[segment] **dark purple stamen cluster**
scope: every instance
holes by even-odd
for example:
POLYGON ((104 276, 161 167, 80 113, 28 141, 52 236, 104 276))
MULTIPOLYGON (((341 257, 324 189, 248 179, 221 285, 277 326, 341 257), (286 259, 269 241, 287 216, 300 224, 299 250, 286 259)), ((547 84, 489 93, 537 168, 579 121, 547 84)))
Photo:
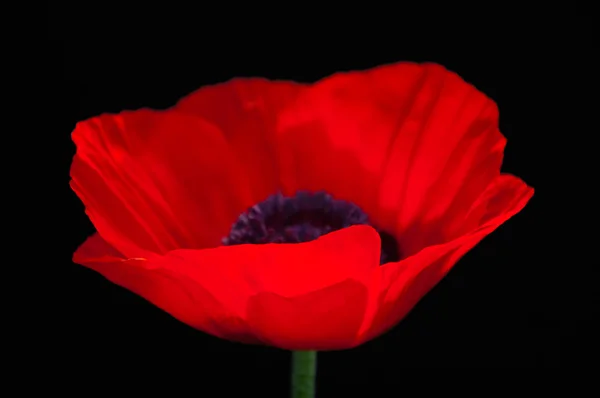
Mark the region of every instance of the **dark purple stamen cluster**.
MULTIPOLYGON (((223 245, 279 243, 295 243, 308 242, 328 233, 355 225, 370 225, 367 215, 357 206, 349 202, 335 199, 330 195, 324 192, 310 193, 302 190, 293 197, 285 197, 280 193, 274 194, 249 209, 239 217, 232 227, 229 236, 223 239, 223 245)), ((381 263, 399 260, 397 243, 393 237, 385 232, 379 231, 382 240, 381 263)))

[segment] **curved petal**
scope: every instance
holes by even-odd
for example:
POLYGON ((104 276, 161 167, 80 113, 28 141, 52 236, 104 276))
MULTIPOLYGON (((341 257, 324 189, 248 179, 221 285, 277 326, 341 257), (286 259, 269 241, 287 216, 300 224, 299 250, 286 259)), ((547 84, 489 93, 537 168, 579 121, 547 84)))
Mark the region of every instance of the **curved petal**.
POLYGON ((461 234, 461 226, 469 209, 493 179, 499 175, 506 141, 498 129, 498 111, 495 103, 457 75, 438 65, 424 63, 421 67, 419 84, 398 127, 381 181, 378 204, 382 212, 383 228, 401 237, 403 254, 409 256, 424 247, 449 241, 461 234))
POLYGON ((332 286, 304 295, 288 298, 269 292, 261 292, 249 299, 247 321, 266 344, 289 350, 331 350, 351 348, 355 344, 358 332, 366 312, 369 295, 367 287, 362 283, 350 279, 332 286))
POLYGON ((99 233, 114 247, 128 257, 145 257, 149 252, 162 253, 179 248, 204 248, 218 245, 240 213, 253 204, 247 179, 220 131, 207 122, 195 117, 171 111, 163 112, 148 110, 140 110, 116 115, 102 115, 77 124, 72 137, 78 148, 71 167, 71 186, 86 206, 86 211, 99 233))
POLYGON ((248 300, 253 296, 265 292, 286 298, 291 298, 311 293, 350 279, 369 285, 373 276, 373 272, 379 268, 380 242, 379 236, 375 230, 368 226, 360 225, 336 231, 309 242, 297 244, 272 244, 227 246, 202 250, 177 250, 167 253, 162 262, 167 269, 181 274, 203 287, 229 310, 243 318, 247 310, 248 300))
POLYGON ((403 254, 411 254, 428 245, 440 243, 457 236, 459 224, 473 202, 499 172, 505 140, 498 130, 498 113, 494 102, 455 74, 438 65, 401 62, 360 72, 338 73, 319 82, 299 94, 297 100, 284 109, 279 118, 277 133, 280 165, 285 192, 291 194, 300 189, 329 191, 336 197, 354 202, 366 211, 377 226, 403 238, 403 254))
POLYGON ((274 136, 277 119, 281 110, 293 102, 304 86, 298 83, 286 81, 271 81, 261 78, 236 78, 227 82, 201 88, 180 100, 174 108, 178 111, 196 115, 220 128, 236 156, 243 164, 251 183, 254 203, 258 203, 270 195, 279 190, 279 177, 274 136))
POLYGON ((133 292, 170 314, 177 319, 195 328, 218 337, 233 340, 249 343, 256 343, 260 342, 250 332, 245 322, 228 311, 205 290, 200 285, 190 282, 176 273, 171 272, 160 266, 160 262, 156 262, 152 259, 136 258, 128 259, 109 245, 97 233, 85 241, 74 254, 73 261, 96 271, 112 282, 133 292))
POLYGON ((365 210, 376 221, 380 221, 377 212, 377 193, 389 149, 421 83, 423 73, 421 65, 407 63, 385 66, 362 72, 339 73, 320 81, 302 92, 294 103, 285 109, 279 117, 277 133, 280 168, 282 174, 283 192, 291 194, 301 189, 314 191, 326 190, 338 198, 352 201, 365 210))
POLYGON ((175 250, 163 255, 152 255, 148 258, 126 258, 108 244, 97 234, 88 239, 74 255, 74 261, 95 270, 114 283, 131 290, 186 324, 219 337, 240 342, 268 344, 286 349, 338 349, 349 348, 357 342, 357 336, 368 306, 374 306, 377 297, 371 288, 374 277, 380 273, 379 260, 379 236, 373 228, 361 225, 333 232, 314 241, 301 244, 242 245, 200 250, 175 250))
POLYGON ((399 262, 385 264, 382 268, 382 287, 377 311, 372 319, 366 319, 361 330, 360 343, 365 342, 385 332, 399 322, 416 304, 419 300, 441 280, 461 257, 495 229, 522 209, 533 195, 534 190, 519 179, 510 175, 500 175, 492 182, 471 207, 465 225, 477 226, 468 233, 449 242, 428 247, 399 262))

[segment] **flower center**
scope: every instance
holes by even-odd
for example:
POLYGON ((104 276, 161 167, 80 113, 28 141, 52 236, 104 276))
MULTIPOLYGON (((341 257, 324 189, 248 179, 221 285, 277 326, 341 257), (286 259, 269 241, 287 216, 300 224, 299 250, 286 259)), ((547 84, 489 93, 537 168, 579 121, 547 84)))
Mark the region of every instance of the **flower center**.
MULTIPOLYGON (((221 240, 225 245, 280 243, 298 243, 311 241, 331 232, 355 225, 370 225, 368 217, 359 207, 352 203, 335 199, 330 195, 324 192, 310 193, 302 190, 293 197, 284 197, 280 192, 271 196, 242 213, 232 227, 229 235, 221 240)), ((374 227, 378 232, 382 241, 380 263, 398 261, 400 257, 397 241, 393 236, 374 227)))

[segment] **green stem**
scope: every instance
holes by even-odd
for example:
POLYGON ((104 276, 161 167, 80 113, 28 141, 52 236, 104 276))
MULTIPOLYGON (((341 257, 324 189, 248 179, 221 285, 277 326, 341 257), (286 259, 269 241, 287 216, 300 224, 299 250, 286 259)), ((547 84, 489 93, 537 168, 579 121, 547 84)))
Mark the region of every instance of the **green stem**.
POLYGON ((291 398, 315 398, 315 382, 317 358, 317 351, 294 351, 292 354, 292 368, 291 381, 292 387, 291 398))

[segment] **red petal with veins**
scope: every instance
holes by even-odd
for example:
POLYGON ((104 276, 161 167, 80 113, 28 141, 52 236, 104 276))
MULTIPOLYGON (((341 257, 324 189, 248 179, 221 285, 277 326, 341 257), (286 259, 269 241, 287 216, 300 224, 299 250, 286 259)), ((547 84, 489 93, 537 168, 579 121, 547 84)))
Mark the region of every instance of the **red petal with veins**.
POLYGON ((151 253, 165 253, 172 249, 213 247, 219 245, 222 237, 227 235, 232 224, 242 211, 253 204, 248 179, 220 130, 213 125, 199 118, 175 112, 142 110, 114 115, 103 115, 78 124, 72 136, 77 148, 71 169, 71 185, 86 207, 86 211, 101 236, 114 247, 128 257, 144 257, 151 253))
POLYGON ((199 250, 175 250, 163 255, 153 255, 148 258, 125 259, 97 235, 92 236, 75 254, 74 261, 93 269, 117 284, 131 290, 189 325, 219 337, 245 342, 261 342, 289 349, 316 346, 320 348, 342 348, 355 341, 369 302, 373 303, 376 297, 369 294, 369 287, 375 273, 379 271, 379 235, 370 226, 355 226, 328 234, 314 241, 300 244, 241 245, 199 250), (304 333, 312 328, 310 336, 304 333))

